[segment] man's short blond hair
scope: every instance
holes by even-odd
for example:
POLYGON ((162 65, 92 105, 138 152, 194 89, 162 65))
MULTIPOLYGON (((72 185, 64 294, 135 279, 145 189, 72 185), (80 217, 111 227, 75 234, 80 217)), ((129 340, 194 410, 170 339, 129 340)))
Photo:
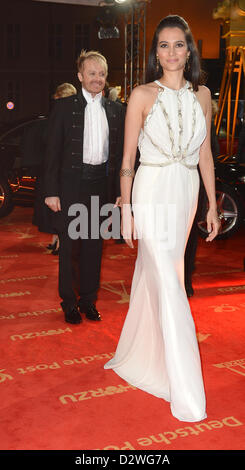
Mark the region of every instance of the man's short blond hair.
POLYGON ((104 66, 106 73, 107 76, 108 72, 108 66, 106 58, 99 52, 94 50, 89 51, 83 50, 82 50, 77 60, 77 66, 78 72, 81 72, 82 71, 84 62, 88 59, 95 60, 99 62, 104 66))

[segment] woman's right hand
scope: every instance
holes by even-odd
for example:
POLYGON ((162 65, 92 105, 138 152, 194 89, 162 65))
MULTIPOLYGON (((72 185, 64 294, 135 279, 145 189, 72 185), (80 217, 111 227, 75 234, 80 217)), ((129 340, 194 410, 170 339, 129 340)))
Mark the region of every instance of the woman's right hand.
POLYGON ((121 214, 122 219, 121 222, 121 232, 124 239, 127 244, 130 248, 134 248, 134 245, 132 240, 134 233, 134 219, 131 210, 131 205, 129 204, 124 204, 122 205, 121 214))
POLYGON ((60 198, 58 197, 46 197, 45 199, 45 203, 52 211, 57 212, 61 210, 60 198))

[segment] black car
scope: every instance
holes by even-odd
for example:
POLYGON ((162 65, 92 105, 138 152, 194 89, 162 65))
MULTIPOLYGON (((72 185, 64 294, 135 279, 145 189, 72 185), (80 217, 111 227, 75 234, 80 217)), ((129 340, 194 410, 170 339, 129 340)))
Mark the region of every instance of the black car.
MULTIPOLYGON (((223 162, 218 160, 215 163, 216 189, 216 195, 218 214, 221 221, 221 227, 217 239, 222 239, 229 238, 244 223, 245 217, 245 164, 237 162, 235 155, 234 157, 223 162)), ((199 232, 202 238, 206 238, 208 233, 205 220, 205 216, 207 209, 207 199, 205 195, 206 201, 203 202, 204 207, 202 212, 202 216, 198 223, 199 228, 199 232)))
POLYGON ((19 121, 11 125, 5 125, 0 128, 0 217, 5 216, 11 212, 15 204, 33 204, 34 193, 36 177, 38 173, 38 168, 41 163, 45 149, 44 150, 43 136, 47 121, 46 116, 35 116, 23 121, 19 121))

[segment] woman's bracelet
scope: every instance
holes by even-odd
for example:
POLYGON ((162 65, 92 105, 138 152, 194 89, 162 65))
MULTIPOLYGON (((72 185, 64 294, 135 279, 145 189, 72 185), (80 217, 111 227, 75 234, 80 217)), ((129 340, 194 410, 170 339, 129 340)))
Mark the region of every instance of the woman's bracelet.
POLYGON ((124 168, 120 170, 120 176, 134 177, 135 173, 134 169, 132 169, 124 168))

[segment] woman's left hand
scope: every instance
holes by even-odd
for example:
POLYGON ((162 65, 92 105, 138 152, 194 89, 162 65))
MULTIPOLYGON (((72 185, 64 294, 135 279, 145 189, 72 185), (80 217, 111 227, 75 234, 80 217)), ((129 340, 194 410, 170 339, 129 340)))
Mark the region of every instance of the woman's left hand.
POLYGON ((211 241, 216 237, 218 233, 220 228, 221 222, 219 218, 216 210, 210 209, 209 209, 207 213, 207 229, 209 233, 208 237, 206 239, 207 242, 211 241))

